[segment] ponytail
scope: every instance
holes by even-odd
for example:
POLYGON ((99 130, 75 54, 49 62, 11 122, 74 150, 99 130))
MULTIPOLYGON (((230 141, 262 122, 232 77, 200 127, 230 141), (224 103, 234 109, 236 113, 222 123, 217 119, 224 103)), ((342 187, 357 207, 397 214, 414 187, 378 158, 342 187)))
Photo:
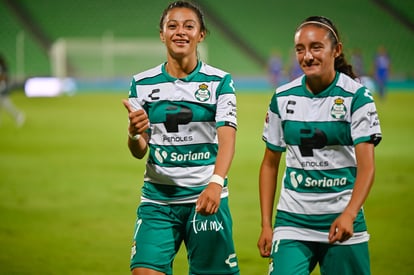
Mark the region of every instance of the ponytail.
POLYGON ((347 75, 353 79, 355 79, 358 77, 353 71, 352 65, 348 64, 343 53, 342 53, 337 57, 335 58, 334 65, 335 70, 343 73, 347 75))

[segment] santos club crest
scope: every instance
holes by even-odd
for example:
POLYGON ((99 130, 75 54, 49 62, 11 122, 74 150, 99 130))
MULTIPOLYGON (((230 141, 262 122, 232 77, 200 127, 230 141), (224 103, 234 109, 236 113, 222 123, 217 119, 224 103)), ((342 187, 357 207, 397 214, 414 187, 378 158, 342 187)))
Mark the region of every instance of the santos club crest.
POLYGON ((200 102, 204 102, 210 99, 210 92, 207 85, 203 83, 204 84, 199 85, 199 89, 195 92, 195 95, 196 99, 200 101, 200 102))
POLYGON ((331 116, 334 118, 338 119, 342 119, 344 118, 347 111, 347 109, 345 105, 344 104, 344 99, 340 98, 336 98, 338 99, 335 99, 334 104, 331 109, 331 116))

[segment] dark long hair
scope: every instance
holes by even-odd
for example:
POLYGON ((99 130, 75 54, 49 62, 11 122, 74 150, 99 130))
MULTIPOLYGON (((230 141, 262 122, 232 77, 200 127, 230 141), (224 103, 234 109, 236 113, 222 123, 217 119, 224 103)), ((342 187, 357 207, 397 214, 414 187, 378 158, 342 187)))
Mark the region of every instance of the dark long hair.
MULTIPOLYGON (((332 43, 332 48, 336 47, 339 42, 340 44, 340 38, 339 33, 336 27, 331 20, 325 17, 321 16, 312 16, 307 18, 303 21, 298 29, 309 21, 309 24, 314 24, 320 27, 324 27, 328 30, 330 39, 332 43), (319 22, 321 24, 318 24, 315 22, 319 22), (310 23, 314 21, 315 23, 310 23)), ((335 58, 334 65, 334 69, 347 75, 354 79, 357 77, 353 71, 352 65, 346 61, 343 51, 339 56, 335 58)))

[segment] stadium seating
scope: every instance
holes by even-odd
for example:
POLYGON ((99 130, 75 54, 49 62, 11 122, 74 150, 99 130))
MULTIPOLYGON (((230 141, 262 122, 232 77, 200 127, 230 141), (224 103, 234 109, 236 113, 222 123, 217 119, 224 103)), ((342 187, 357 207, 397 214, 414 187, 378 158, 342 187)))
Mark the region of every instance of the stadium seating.
MULTIPOLYGON (((209 9, 206 14, 207 24, 211 32, 205 42, 208 46, 209 58, 210 63, 241 76, 261 75, 266 74, 263 65, 252 59, 222 31, 223 27, 228 28, 266 60, 272 50, 276 49, 282 54, 285 64, 289 62, 293 48, 293 34, 297 25, 305 18, 311 15, 323 15, 332 19, 340 30, 348 57, 354 47, 361 49, 365 58, 367 72, 371 69, 371 62, 376 49, 380 45, 384 45, 390 52, 393 64, 393 73, 395 77, 409 77, 414 75, 414 57, 410 54, 414 43, 413 32, 404 26, 371 1, 352 0, 335 2, 323 0, 269 1, 252 2, 248 1, 229 0, 225 1, 205 1, 201 3, 209 9), (213 21, 209 12, 220 18, 220 22, 213 21)), ((21 0, 20 3, 31 16, 32 24, 37 25, 52 42, 61 37, 100 37, 109 31, 115 37, 142 37, 157 38, 160 13, 169 1, 132 1, 124 0, 114 1, 110 0, 92 1, 69 0, 61 1, 45 0, 39 1, 21 0)), ((49 75, 51 71, 47 53, 38 44, 34 38, 17 19, 4 2, 0 2, 0 17, 4 18, 6 23, 0 31, 2 39, 0 51, 8 57, 12 73, 18 76, 49 75), (23 61, 18 56, 20 52, 24 53, 23 61)), ((408 1, 389 0, 388 2, 402 12, 413 9, 413 4, 408 1)), ((410 18, 414 20, 412 13, 410 18)))

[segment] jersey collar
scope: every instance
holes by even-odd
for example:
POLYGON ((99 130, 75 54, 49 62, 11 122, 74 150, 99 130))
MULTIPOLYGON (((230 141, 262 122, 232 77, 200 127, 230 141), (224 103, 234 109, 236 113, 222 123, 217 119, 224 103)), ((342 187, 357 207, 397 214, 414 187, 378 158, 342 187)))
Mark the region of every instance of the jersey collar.
POLYGON ((162 66, 161 68, 164 75, 169 81, 173 82, 179 79, 180 80, 186 82, 191 82, 191 81, 194 77, 200 71, 202 64, 202 63, 199 59, 196 67, 190 74, 183 78, 176 78, 168 74, 165 67, 166 67, 166 62, 162 64, 162 66))

